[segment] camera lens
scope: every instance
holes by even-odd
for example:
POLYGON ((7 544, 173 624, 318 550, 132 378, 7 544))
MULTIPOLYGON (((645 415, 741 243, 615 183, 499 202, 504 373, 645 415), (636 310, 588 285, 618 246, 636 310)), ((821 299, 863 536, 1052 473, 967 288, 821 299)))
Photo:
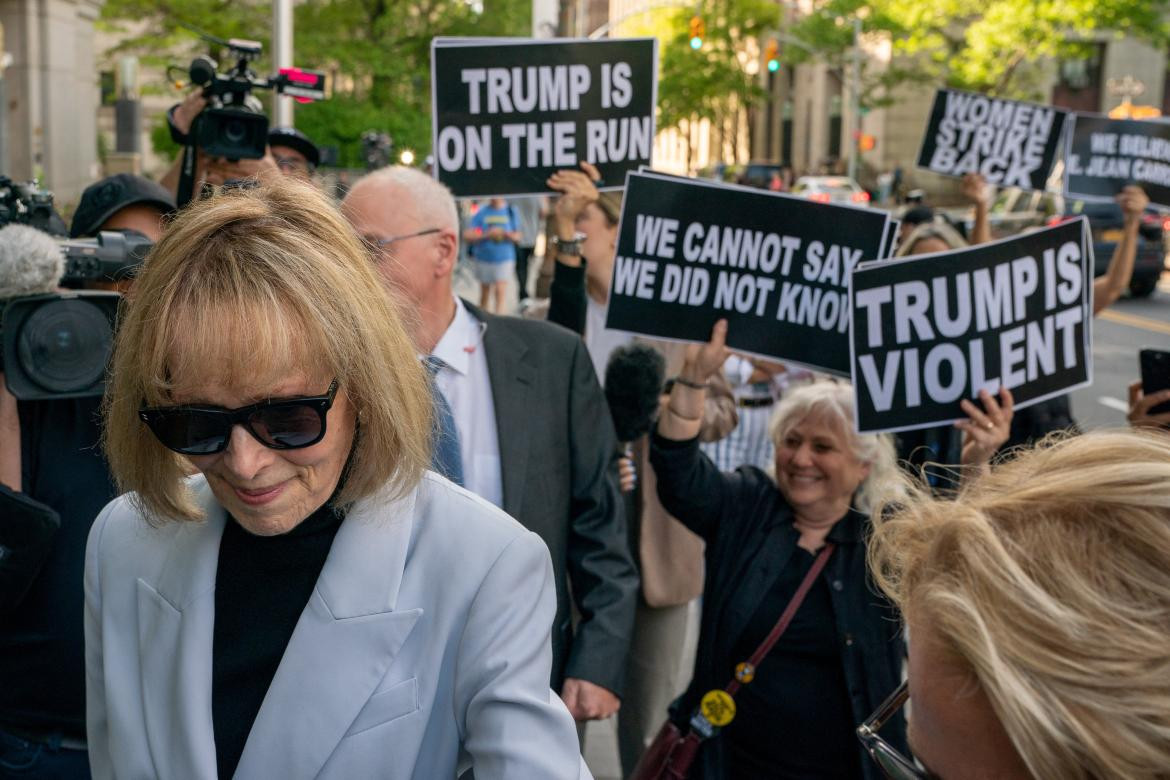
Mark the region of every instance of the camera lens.
POLYGON ((80 300, 56 300, 39 307, 26 320, 17 337, 17 353, 21 368, 31 381, 48 391, 56 393, 73 393, 89 387, 103 379, 111 349, 113 335, 109 319, 96 305, 80 300))
POLYGON ((248 136, 246 123, 238 119, 230 119, 223 124, 223 134, 226 141, 234 145, 241 144, 246 141, 248 136))

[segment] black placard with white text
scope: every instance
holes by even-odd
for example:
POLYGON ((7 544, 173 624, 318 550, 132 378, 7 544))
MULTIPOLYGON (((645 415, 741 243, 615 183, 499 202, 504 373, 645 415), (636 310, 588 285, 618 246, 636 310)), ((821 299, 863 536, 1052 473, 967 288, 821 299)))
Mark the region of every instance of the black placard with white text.
POLYGON ((1084 217, 1051 228, 963 250, 862 265, 851 276, 852 359, 857 428, 862 432, 898 431, 946 424, 965 418, 959 401, 976 398, 981 388, 995 394, 1001 385, 1012 391, 1017 409, 1088 384, 1091 376, 1091 344, 1093 257, 1084 217))
POLYGON ((606 190, 620 187, 627 172, 650 164, 654 138, 657 77, 657 39, 565 40, 469 39, 438 38, 431 43, 435 176, 458 197, 469 197, 546 194, 546 179, 558 169, 576 169, 582 160, 598 166, 606 190))
POLYGON ((1152 202, 1170 207, 1170 122, 1127 120, 1079 114, 1074 116, 1068 141, 1064 186, 1066 196, 1094 200, 1111 200, 1125 186, 1132 183, 1142 187, 1152 202))
POLYGON ((919 156, 918 166, 942 175, 961 176, 967 173, 980 173, 992 184, 1042 191, 1052 171, 1067 113, 1062 110, 1030 103, 993 98, 976 93, 941 89, 937 92, 919 156))
POLYGON ((648 173, 628 175, 608 307, 607 328, 676 340, 707 341, 714 323, 722 317, 729 320, 728 345, 735 349, 845 375, 849 372, 847 277, 858 261, 881 258, 889 216, 877 209, 825 204, 767 191, 648 173))

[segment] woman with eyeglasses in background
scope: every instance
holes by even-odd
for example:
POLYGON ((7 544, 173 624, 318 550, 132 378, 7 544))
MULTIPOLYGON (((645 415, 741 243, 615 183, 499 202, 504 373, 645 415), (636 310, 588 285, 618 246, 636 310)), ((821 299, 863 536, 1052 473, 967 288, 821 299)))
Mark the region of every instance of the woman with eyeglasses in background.
POLYGON ((875 515, 869 565, 880 587, 898 604, 909 625, 909 680, 859 731, 861 740, 887 777, 953 780, 1048 778, 1123 778, 1141 780, 1170 777, 1170 439, 1163 432, 1101 432, 1068 439, 1024 453, 973 481, 952 502, 919 495, 875 515), (875 729, 909 699, 909 741, 918 764, 876 736, 875 729))
POLYGON ((431 398, 414 348, 368 259, 368 252, 329 200, 309 186, 286 179, 261 188, 222 193, 183 211, 148 257, 120 321, 107 405, 106 451, 124 495, 104 509, 90 533, 86 564, 87 719, 93 777, 272 778, 449 778, 471 765, 477 778, 586 777, 572 718, 549 687, 555 594, 549 553, 543 542, 500 511, 426 470, 432 439, 431 398))

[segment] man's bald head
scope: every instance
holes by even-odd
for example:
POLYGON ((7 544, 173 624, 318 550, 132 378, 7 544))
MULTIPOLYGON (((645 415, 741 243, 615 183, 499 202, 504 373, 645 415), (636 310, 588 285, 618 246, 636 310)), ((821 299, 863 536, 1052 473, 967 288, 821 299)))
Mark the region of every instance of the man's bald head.
POLYGON ((368 209, 367 201, 373 201, 380 208, 401 212, 421 224, 425 223, 429 226, 448 228, 458 234, 459 221, 454 198, 446 187, 433 178, 416 169, 403 166, 390 166, 372 172, 359 179, 350 189, 342 203, 343 210, 368 209))
POLYGON ((438 321, 447 316, 454 306, 451 278, 459 253, 459 221, 453 197, 444 186, 417 170, 396 166, 378 170, 365 176, 353 185, 342 203, 342 211, 360 236, 376 249, 373 253, 377 267, 384 279, 408 301, 417 307, 424 320, 432 316, 438 321))

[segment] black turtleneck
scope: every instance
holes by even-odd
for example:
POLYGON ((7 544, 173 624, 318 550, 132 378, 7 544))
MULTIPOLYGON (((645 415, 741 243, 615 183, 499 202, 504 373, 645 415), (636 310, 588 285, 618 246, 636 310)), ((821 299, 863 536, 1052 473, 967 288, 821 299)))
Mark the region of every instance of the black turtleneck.
POLYGON ((313 591, 344 514, 335 511, 329 501, 292 530, 279 536, 264 537, 252 535, 229 516, 221 541, 216 579, 212 669, 212 715, 219 777, 224 780, 233 777, 255 719, 297 623, 313 591))

